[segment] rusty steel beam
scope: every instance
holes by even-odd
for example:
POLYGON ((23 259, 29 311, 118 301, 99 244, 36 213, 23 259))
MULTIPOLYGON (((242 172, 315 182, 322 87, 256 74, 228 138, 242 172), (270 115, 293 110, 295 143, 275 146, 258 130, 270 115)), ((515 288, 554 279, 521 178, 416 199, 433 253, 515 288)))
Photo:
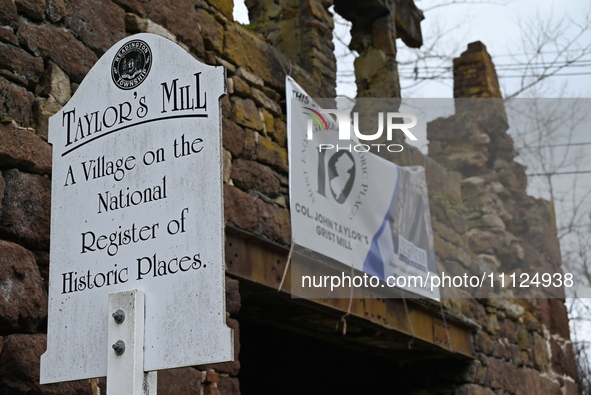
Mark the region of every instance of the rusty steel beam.
MULTIPOLYGON (((473 342, 473 333, 476 327, 444 311, 434 303, 415 299, 385 298, 370 294, 368 290, 363 290, 366 294, 362 297, 355 296, 351 301, 349 292, 341 294, 338 298, 321 298, 309 299, 314 304, 328 309, 332 312, 351 316, 432 345, 441 351, 465 357, 474 357, 473 342)), ((291 284, 291 269, 285 270, 289 250, 254 235, 232 228, 226 228, 226 258, 227 272, 231 275, 248 281, 271 290, 278 290, 284 274, 285 278, 280 294, 290 296, 291 284)), ((320 274, 327 268, 317 265, 313 267, 305 267, 306 274, 320 274)), ((299 264, 297 270, 302 270, 299 264)), ((295 303, 299 299, 292 299, 295 303)))

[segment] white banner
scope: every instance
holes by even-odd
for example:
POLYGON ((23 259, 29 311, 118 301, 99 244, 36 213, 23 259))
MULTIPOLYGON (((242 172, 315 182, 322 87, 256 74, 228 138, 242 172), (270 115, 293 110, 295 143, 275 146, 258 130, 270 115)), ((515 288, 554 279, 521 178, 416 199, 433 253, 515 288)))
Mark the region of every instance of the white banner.
POLYGON ((324 110, 320 108, 293 79, 287 77, 286 81, 288 121, 288 138, 292 242, 326 256, 391 284, 399 276, 418 276, 423 286, 399 286, 419 295, 439 300, 439 288, 432 289, 427 279, 436 272, 433 239, 424 169, 418 167, 402 168, 366 150, 367 146, 359 143, 354 135, 350 140, 339 140, 339 124, 324 110))

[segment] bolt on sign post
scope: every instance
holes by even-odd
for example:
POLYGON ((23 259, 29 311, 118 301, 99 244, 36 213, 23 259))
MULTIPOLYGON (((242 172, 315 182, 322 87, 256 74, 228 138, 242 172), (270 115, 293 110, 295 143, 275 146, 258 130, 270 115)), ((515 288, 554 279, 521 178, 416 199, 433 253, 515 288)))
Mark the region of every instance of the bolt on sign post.
POLYGON ((122 40, 107 51, 88 74, 68 104, 49 120, 49 140, 53 147, 53 155, 48 339, 47 352, 41 356, 41 384, 106 376, 109 394, 154 394, 155 374, 143 374, 164 369, 233 360, 233 332, 225 325, 225 313, 220 96, 225 93, 225 69, 202 64, 173 42, 152 34, 139 34, 122 40))

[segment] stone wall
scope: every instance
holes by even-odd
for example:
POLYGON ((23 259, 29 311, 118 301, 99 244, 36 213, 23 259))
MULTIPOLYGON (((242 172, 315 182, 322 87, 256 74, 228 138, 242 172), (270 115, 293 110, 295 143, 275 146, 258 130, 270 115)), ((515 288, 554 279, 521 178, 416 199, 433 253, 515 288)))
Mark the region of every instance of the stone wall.
MULTIPOLYGON (((174 40, 203 62, 226 67, 229 93, 222 99, 223 123, 225 217, 227 225, 287 247, 290 242, 286 121, 284 77, 288 72, 314 97, 334 95, 335 64, 331 39, 332 32, 331 0, 281 1, 247 0, 252 25, 246 27, 232 21, 233 0, 0 0, 0 323, 0 387, 2 394, 94 394, 97 384, 104 388, 104 379, 39 386, 39 356, 45 350, 46 332, 51 162, 51 150, 47 140, 47 119, 65 104, 96 60, 119 39, 137 32, 153 32, 174 40)), ((522 262, 560 264, 559 245, 550 224, 547 204, 526 196, 524 169, 513 160, 515 153, 500 109, 493 123, 486 122, 469 136, 452 136, 446 131, 444 119, 429 125, 430 159, 409 148, 394 160, 401 164, 423 164, 427 170, 438 260, 468 268, 475 264, 500 266, 516 259, 522 262)), ((475 339, 476 358, 466 366, 444 367, 436 374, 452 384, 436 390, 428 382, 417 382, 416 393, 492 394, 575 393, 573 358, 563 300, 477 300, 469 299, 445 299, 444 307, 479 324, 475 339)), ((420 24, 423 16, 411 0, 374 0, 370 1, 334 0, 336 10, 354 23, 352 48, 360 53, 355 65, 360 97, 400 97, 395 59, 397 36, 410 46, 421 46, 420 24)), ((240 293, 238 281, 227 276, 227 324, 235 330, 236 362, 159 372, 159 394, 239 394, 240 350, 240 293)), ((455 64, 458 96, 500 97, 490 58, 481 44, 474 44, 455 64)))
MULTIPOLYGON (((459 273, 509 272, 519 267, 537 272, 560 271, 561 260, 559 243, 553 221, 553 207, 547 202, 527 195, 525 167, 513 160, 517 155, 511 138, 507 133, 508 126, 494 65, 483 44, 475 41, 454 63, 454 95, 456 99, 456 116, 435 120, 428 125, 429 157, 441 164, 452 179, 454 194, 439 193, 431 187, 430 193, 437 257, 447 270, 456 267, 459 273), (462 98, 489 98, 486 108, 482 109, 462 98)), ((444 303, 449 309, 472 319, 480 325, 475 337, 475 347, 478 357, 472 364, 471 383, 460 387, 457 392, 463 394, 513 393, 518 394, 577 394, 574 358, 570 339, 567 313, 562 291, 557 299, 516 299, 511 297, 490 299, 448 299, 444 303)))

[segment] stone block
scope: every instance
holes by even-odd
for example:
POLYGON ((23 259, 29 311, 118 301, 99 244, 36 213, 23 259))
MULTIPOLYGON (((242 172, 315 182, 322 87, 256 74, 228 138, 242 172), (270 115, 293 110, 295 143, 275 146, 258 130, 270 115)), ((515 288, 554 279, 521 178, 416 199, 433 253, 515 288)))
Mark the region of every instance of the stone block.
POLYGON ((222 121, 222 136, 223 144, 224 148, 234 155, 238 155, 242 153, 245 143, 245 133, 243 129, 235 123, 225 118, 222 121))
POLYGON ((266 96, 263 92, 256 88, 251 89, 253 99, 260 105, 267 109, 273 114, 277 116, 281 115, 282 113, 281 107, 275 102, 266 96))
POLYGON ((493 342, 490 336, 483 331, 479 331, 476 337, 475 347, 476 351, 481 352, 485 354, 490 355, 493 349, 493 342))
POLYGON ((16 36, 9 27, 1 27, 0 30, 0 42, 3 42, 14 45, 14 46, 18 46, 18 40, 16 36))
POLYGON ((47 5, 45 10, 47 17, 51 22, 55 23, 61 21, 67 14, 68 10, 64 0, 47 0, 47 5))
POLYGON ((420 24, 425 17, 423 13, 412 0, 403 0, 396 3, 396 15, 395 20, 397 36, 407 45, 412 48, 419 48, 423 43, 422 31, 420 24))
POLYGON ((7 110, 6 114, 20 125, 26 127, 31 126, 32 115, 32 111, 34 100, 34 95, 25 88, 14 84, 9 83, 6 88, 6 96, 4 100, 4 105, 7 110))
POLYGON ((0 0, 0 25, 7 25, 14 26, 18 21, 18 14, 16 6, 13 0, 0 0))
POLYGON ((76 83, 80 83, 84 77, 97 60, 96 54, 86 47, 69 32, 50 25, 39 26, 23 25, 19 30, 17 35, 21 41, 25 43, 30 50, 37 56, 51 59, 54 62, 69 75, 71 80, 76 83))
POLYGON ((43 176, 21 172, 15 169, 11 169, 3 172, 5 184, 5 189, 0 218, 0 233, 7 235, 25 245, 35 249, 47 249, 49 246, 51 181, 43 176))
POLYGON ((178 37, 180 41, 187 45, 192 51, 199 55, 204 54, 205 49, 202 36, 198 28, 199 20, 193 0, 154 0, 151 4, 151 9, 149 16, 154 22, 161 25, 170 31, 178 37))
POLYGON ((270 139, 265 137, 259 137, 256 149, 256 154, 257 160, 270 166, 282 172, 287 173, 288 169, 287 150, 275 143, 270 139))
POLYGON ((240 383, 238 378, 222 375, 220 378, 220 382, 218 383, 218 387, 221 395, 241 395, 240 388, 240 383))
POLYGON ((547 372, 549 369, 549 354, 548 345, 546 341, 543 337, 536 333, 534 333, 533 338, 533 343, 534 363, 536 368, 542 372, 547 372))
POLYGON ((150 0, 114 0, 114 2, 121 7, 127 12, 134 13, 142 17, 145 17, 150 4, 150 0))
POLYGON ((494 389, 499 389, 503 388, 503 363, 501 360, 494 358, 487 358, 488 367, 487 370, 487 385, 494 389))
POLYGON ((246 128, 245 131, 244 149, 243 150, 241 156, 246 159, 255 159, 257 148, 257 146, 260 135, 256 132, 250 129, 246 128))
POLYGON ((263 131, 263 122, 254 101, 250 99, 242 99, 235 96, 231 98, 232 108, 232 118, 237 124, 259 131, 263 131))
POLYGON ((267 203, 261 200, 256 200, 260 225, 260 230, 263 236, 265 236, 274 241, 287 245, 291 243, 291 231, 289 210, 267 203))
POLYGON ((4 347, 0 359, 0 386, 3 395, 35 394, 40 395, 92 395, 91 388, 88 380, 84 380, 44 385, 39 385, 40 371, 40 355, 46 351, 46 334, 40 334, 28 335, 22 334, 15 334, 4 338, 4 347))
POLYGON ((42 174, 47 174, 51 173, 52 154, 51 147, 48 143, 44 141, 32 131, 30 129, 20 128, 13 123, 9 124, 0 124, 0 141, 3 141, 0 145, 0 168, 17 168, 25 171, 42 174))
POLYGON ((244 190, 254 190, 264 194, 270 197, 274 197, 278 194, 280 183, 278 178, 270 168, 257 162, 239 159, 238 159, 233 162, 232 171, 232 176, 233 184, 244 190))
POLYGON ((197 9, 197 18, 201 31, 206 49, 221 53, 223 48, 224 38, 224 31, 223 27, 215 18, 215 17, 208 12, 202 9, 197 9))
POLYGON ((264 81, 259 77, 253 73, 252 73, 248 71, 243 67, 239 67, 236 72, 235 75, 247 81, 251 84, 256 86, 263 87, 264 83, 264 81))
POLYGON ((48 137, 48 123, 49 118, 58 112, 63 106, 55 101, 51 96, 48 100, 39 96, 35 101, 33 108, 33 114, 34 122, 36 126, 36 132, 43 140, 47 141, 48 137))
POLYGON ((15 74, 24 76, 28 81, 34 83, 38 82, 43 72, 44 68, 43 60, 33 56, 21 49, 12 45, 0 43, 0 68, 9 70, 15 73, 15 74))
POLYGON ((125 22, 126 30, 132 33, 149 33, 156 34, 163 37, 168 38, 169 40, 177 42, 177 37, 171 32, 162 26, 153 22, 153 21, 147 18, 142 18, 135 14, 131 13, 127 13, 124 18, 125 22))
POLYGON ((574 382, 569 380, 565 380, 564 391, 564 395, 578 395, 580 394, 579 389, 577 383, 574 382))
POLYGON ((229 223, 234 225, 241 229, 248 230, 254 227, 258 224, 257 207, 255 198, 235 187, 228 185, 224 185, 224 211, 226 223, 229 223))
POLYGON ((247 98, 251 96, 251 89, 249 84, 243 79, 237 76, 233 76, 230 80, 233 81, 234 85, 234 89, 237 95, 247 98))
POLYGON ((484 327, 488 326, 487 325, 488 319, 484 306, 475 299, 471 298, 466 298, 461 300, 461 311, 463 315, 475 321, 480 325, 484 327))
POLYGON ((171 369, 158 371, 157 386, 157 393, 160 395, 200 395, 203 381, 204 379, 204 373, 192 367, 184 367, 186 368, 171 369))
POLYGON ((52 63, 48 66, 46 76, 42 80, 42 82, 45 86, 43 90, 43 94, 51 95, 57 103, 63 106, 69 101, 72 95, 70 79, 64 71, 60 67, 52 63))
POLYGON ((274 119, 274 127, 271 134, 274 138, 274 140, 278 143, 280 147, 287 148, 287 127, 285 123, 281 120, 276 119, 275 121, 274 119))
POLYGON ((501 335, 505 337, 511 343, 517 344, 518 340, 517 333, 516 329, 515 324, 512 320, 508 319, 505 319, 502 324, 501 329, 501 335))
POLYGON ((46 0, 15 0, 16 7, 19 13, 34 21, 41 21, 44 19, 44 15, 46 6, 46 0))
POLYGON ((234 4, 233 0, 209 0, 208 3, 212 6, 219 10, 222 14, 223 15, 230 20, 233 20, 233 14, 234 4))
POLYGON ((5 333, 19 332, 24 333, 31 333, 36 331, 39 324, 47 315, 47 294, 33 254, 19 245, 9 242, 0 240, 0 290, 0 332, 5 333))
POLYGON ((250 72, 255 74, 267 84, 278 89, 283 90, 285 85, 284 79, 285 75, 284 69, 289 69, 289 64, 281 54, 274 48, 253 33, 239 26, 232 26, 228 25, 225 33, 223 57, 235 64, 240 65, 250 72))
POLYGON ((71 13, 65 18, 66 26, 89 48, 100 56, 114 44, 125 37, 125 26, 124 19, 125 11, 120 7, 111 1, 91 0, 68 0, 68 5, 71 13))
POLYGON ((241 298, 239 290, 239 281, 226 276, 225 281, 226 289, 225 287, 226 299, 226 311, 232 314, 238 314, 240 310, 241 306, 241 298))
POLYGON ((262 110, 263 121, 264 123, 264 129, 265 135, 270 136, 268 135, 273 135, 274 123, 274 118, 272 114, 264 108, 262 110))
POLYGON ((227 184, 231 184, 232 182, 231 178, 232 168, 232 156, 231 154, 228 150, 224 149, 222 154, 223 158, 223 183, 227 184))
POLYGON ((309 15, 319 20, 319 21, 323 21, 325 20, 326 12, 321 4, 315 0, 307 0, 304 5, 304 11, 309 15))

